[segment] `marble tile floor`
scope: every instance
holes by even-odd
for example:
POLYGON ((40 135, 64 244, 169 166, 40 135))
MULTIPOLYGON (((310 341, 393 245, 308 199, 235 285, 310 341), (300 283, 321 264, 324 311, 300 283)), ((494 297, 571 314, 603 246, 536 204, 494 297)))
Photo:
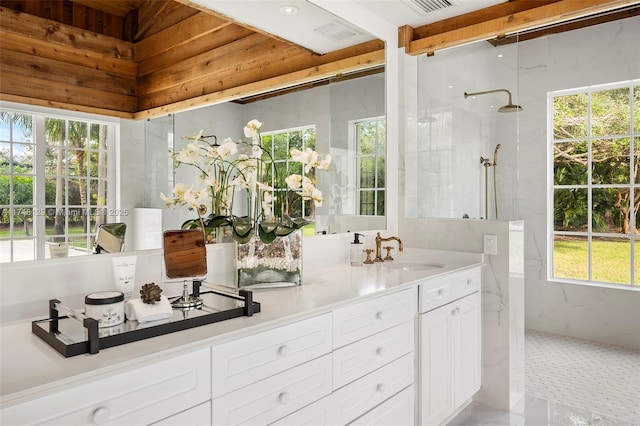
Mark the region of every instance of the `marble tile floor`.
POLYGON ((449 426, 473 425, 562 426, 576 425, 611 426, 640 426, 640 351, 535 331, 527 330, 525 338, 525 369, 526 391, 525 398, 509 412, 495 410, 475 402, 471 404, 450 422, 449 426))

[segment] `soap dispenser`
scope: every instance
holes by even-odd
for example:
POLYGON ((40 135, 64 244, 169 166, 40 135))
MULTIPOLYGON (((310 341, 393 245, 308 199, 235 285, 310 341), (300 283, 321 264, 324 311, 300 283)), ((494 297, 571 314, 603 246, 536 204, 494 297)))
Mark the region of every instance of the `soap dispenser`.
POLYGON ((363 262, 363 245, 358 238, 365 236, 359 233, 354 233, 354 241, 350 245, 350 262, 351 266, 362 266, 363 262))

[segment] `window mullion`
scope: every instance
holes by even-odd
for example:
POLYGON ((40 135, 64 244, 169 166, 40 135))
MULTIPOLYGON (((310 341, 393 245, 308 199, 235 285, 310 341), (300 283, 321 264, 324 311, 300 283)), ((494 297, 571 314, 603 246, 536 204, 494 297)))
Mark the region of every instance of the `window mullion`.
POLYGON ((630 167, 629 179, 630 187, 629 201, 630 241, 630 285, 634 287, 635 281, 635 258, 636 216, 634 208, 635 206, 635 193, 636 189, 635 184, 635 177, 633 173, 635 169, 635 145, 636 139, 635 130, 634 103, 635 99, 634 92, 634 86, 632 83, 629 88, 630 102, 629 101, 630 109, 629 147, 630 167))
POLYGON ((45 188, 45 154, 46 150, 45 129, 45 120, 43 116, 38 115, 33 117, 35 124, 34 136, 35 148, 35 162, 34 166, 35 194, 34 201, 37 214, 34 214, 34 232, 36 240, 36 259, 44 259, 46 254, 45 246, 46 238, 46 221, 45 188))

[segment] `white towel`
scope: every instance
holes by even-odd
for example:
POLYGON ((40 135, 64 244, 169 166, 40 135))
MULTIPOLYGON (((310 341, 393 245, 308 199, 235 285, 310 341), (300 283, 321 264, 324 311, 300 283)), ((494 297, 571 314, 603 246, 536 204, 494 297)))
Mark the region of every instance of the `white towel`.
POLYGON ((173 312, 172 307, 169 301, 165 296, 161 296, 161 300, 152 304, 145 304, 141 298, 130 299, 125 302, 125 315, 128 320, 136 320, 141 323, 146 322, 159 320, 171 317, 173 312))

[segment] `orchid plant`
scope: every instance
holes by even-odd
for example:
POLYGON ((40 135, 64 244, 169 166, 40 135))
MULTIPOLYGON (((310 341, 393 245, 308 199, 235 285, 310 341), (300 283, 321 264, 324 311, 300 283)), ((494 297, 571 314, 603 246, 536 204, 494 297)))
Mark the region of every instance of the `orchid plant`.
POLYGON ((182 137, 192 141, 186 147, 173 155, 175 167, 188 166, 197 168, 196 180, 191 184, 178 183, 174 186, 172 198, 161 193, 161 197, 168 207, 186 206, 197 213, 198 217, 183 224, 183 229, 201 228, 210 243, 215 229, 224 226, 230 226, 234 240, 240 243, 247 243, 256 233, 262 242, 269 243, 279 236, 285 236, 309 223, 307 219, 300 217, 293 218, 289 216, 291 193, 301 201, 310 200, 317 206, 321 206, 323 201, 322 193, 316 186, 315 179, 310 177, 314 169, 328 170, 331 163, 331 155, 322 156, 310 148, 303 150, 291 149, 289 161, 300 162, 305 174, 292 174, 283 178, 275 175, 276 186, 281 183, 286 190, 272 186, 270 182, 265 181, 266 172, 273 163, 273 158, 262 148, 260 130, 262 123, 255 119, 248 122, 244 128, 244 136, 251 140, 234 142, 231 138, 225 139, 221 144, 208 142, 202 131, 192 137, 182 137), (233 215, 236 197, 246 197, 246 216, 233 215))

